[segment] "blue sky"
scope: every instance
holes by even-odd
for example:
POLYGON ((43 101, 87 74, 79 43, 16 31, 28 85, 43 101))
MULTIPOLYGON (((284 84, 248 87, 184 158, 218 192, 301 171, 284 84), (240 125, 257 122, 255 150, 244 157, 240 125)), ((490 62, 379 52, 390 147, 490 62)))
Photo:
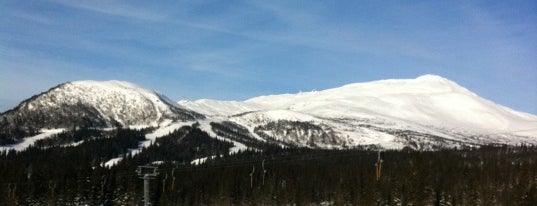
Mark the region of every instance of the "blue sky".
POLYGON ((88 79, 99 80, 117 79, 132 82, 155 90, 175 100, 208 98, 223 100, 242 100, 261 95, 325 89, 351 83, 393 78, 413 78, 425 74, 436 74, 454 81, 483 97, 517 110, 537 114, 537 11, 537 1, 292 1, 159 1, 86 1, 53 0, 49 1, 0 1, 0 111, 4 111, 17 105, 20 101, 63 82, 88 79))

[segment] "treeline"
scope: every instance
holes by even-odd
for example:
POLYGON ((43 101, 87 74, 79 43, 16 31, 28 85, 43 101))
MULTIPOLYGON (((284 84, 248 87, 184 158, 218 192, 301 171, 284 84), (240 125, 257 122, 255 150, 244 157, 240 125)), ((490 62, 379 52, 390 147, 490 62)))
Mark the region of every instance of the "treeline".
POLYGON ((263 144, 263 151, 249 150, 229 155, 232 143, 217 140, 195 127, 183 127, 157 140, 138 154, 131 157, 129 150, 136 148, 148 131, 123 129, 107 132, 100 137, 93 131, 80 130, 58 135, 51 140, 62 145, 60 146, 33 147, 23 152, 0 152, 0 205, 141 205, 143 193, 142 181, 135 172, 138 166, 152 164, 159 167, 159 175, 151 183, 151 200, 154 205, 373 205, 537 205, 537 146, 489 146, 459 150, 454 149, 434 151, 383 151, 381 155, 383 160, 380 181, 375 178, 375 166, 378 151, 369 149, 333 150, 281 147, 269 144, 263 144), (104 167, 103 162, 116 157, 123 157, 122 161, 110 168, 104 167), (75 132, 84 133, 92 137, 75 146, 64 145, 70 142, 80 142, 83 135, 75 132), (208 157, 203 165, 192 165, 191 160, 208 157))
POLYGON ((293 146, 300 145, 307 145, 310 147, 319 147, 322 145, 340 145, 344 146, 344 142, 340 140, 332 129, 328 127, 322 127, 322 125, 318 125, 311 122, 290 121, 286 120, 280 120, 276 122, 270 122, 264 125, 254 127, 254 132, 265 139, 274 141, 275 142, 282 142, 275 139, 279 137, 286 137, 280 139, 284 140, 284 144, 293 146))
POLYGON ((165 168, 161 176, 169 176, 165 182, 162 177, 157 181, 156 200, 160 205, 347 205, 537 205, 537 147, 505 147, 485 147, 478 149, 454 150, 443 150, 434 152, 406 151, 387 151, 382 153, 383 160, 380 181, 375 180, 375 163, 377 159, 377 152, 358 150, 334 151, 299 149, 275 149, 261 153, 247 152, 232 156, 228 159, 210 163, 198 168, 175 171, 174 191, 170 187, 170 168, 165 168), (253 170, 253 178, 249 177, 253 170))
POLYGON ((193 159, 210 156, 223 157, 227 156, 232 143, 219 141, 209 136, 197 128, 184 127, 163 137, 159 138, 148 147, 143 149, 138 155, 130 156, 130 150, 139 148, 140 143, 146 140, 144 135, 151 130, 139 130, 120 128, 110 131, 102 131, 85 128, 63 132, 37 144, 22 152, 10 151, 0 152, 0 205, 110 205, 121 204, 135 205, 141 201, 139 197, 141 190, 139 180, 134 171, 139 166, 164 161, 180 165, 184 164, 189 165, 193 159), (103 164, 109 160, 118 157, 122 158, 118 165, 109 168, 103 164))

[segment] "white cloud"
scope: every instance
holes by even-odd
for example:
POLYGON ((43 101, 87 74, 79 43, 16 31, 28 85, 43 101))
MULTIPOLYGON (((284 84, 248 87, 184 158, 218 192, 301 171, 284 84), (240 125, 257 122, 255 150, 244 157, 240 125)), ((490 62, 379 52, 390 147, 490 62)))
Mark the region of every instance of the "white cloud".
POLYGON ((132 19, 147 21, 160 21, 166 18, 165 16, 157 12, 148 10, 149 9, 143 9, 129 5, 130 4, 125 4, 120 1, 80 1, 58 0, 53 0, 53 2, 60 4, 64 6, 84 10, 95 12, 108 15, 122 17, 132 19))

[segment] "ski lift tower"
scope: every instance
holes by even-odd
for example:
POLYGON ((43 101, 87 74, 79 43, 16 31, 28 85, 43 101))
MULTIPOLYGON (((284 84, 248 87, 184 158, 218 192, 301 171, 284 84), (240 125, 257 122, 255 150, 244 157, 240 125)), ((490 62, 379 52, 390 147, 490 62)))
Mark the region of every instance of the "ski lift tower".
POLYGON ((381 158, 381 152, 379 149, 378 154, 378 158, 376 164, 375 162, 376 172, 376 181, 379 181, 381 177, 381 172, 383 160, 381 158))
POLYGON ((158 174, 157 167, 151 166, 139 166, 136 171, 138 174, 140 178, 144 180, 144 206, 149 206, 151 205, 150 200, 150 181, 151 179, 155 179, 158 174))

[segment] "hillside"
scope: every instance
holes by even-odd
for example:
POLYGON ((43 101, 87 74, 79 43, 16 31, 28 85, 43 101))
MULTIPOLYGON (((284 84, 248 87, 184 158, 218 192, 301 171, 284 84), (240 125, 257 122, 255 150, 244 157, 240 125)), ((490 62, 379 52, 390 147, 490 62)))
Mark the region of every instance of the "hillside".
POLYGON ((187 101, 179 101, 180 105, 211 117, 217 121, 230 121, 248 129, 252 136, 261 136, 296 145, 326 148, 374 144, 389 148, 401 148, 408 146, 418 149, 497 143, 504 144, 537 143, 537 116, 515 111, 482 98, 454 82, 436 75, 425 75, 414 79, 397 79, 351 84, 331 89, 293 94, 270 95, 253 98, 242 102, 234 101, 199 100, 191 102, 187 101), (319 129, 306 129, 305 127, 319 129))
POLYGON ((0 139, 6 142, 34 135, 42 129, 60 128, 89 127, 107 128, 121 126, 136 126, 140 127, 157 126, 161 123, 173 121, 185 121, 204 118, 203 116, 195 112, 182 108, 163 95, 127 82, 115 81, 100 82, 96 81, 77 81, 59 85, 43 93, 34 96, 22 102, 15 108, 0 114, 0 139))

